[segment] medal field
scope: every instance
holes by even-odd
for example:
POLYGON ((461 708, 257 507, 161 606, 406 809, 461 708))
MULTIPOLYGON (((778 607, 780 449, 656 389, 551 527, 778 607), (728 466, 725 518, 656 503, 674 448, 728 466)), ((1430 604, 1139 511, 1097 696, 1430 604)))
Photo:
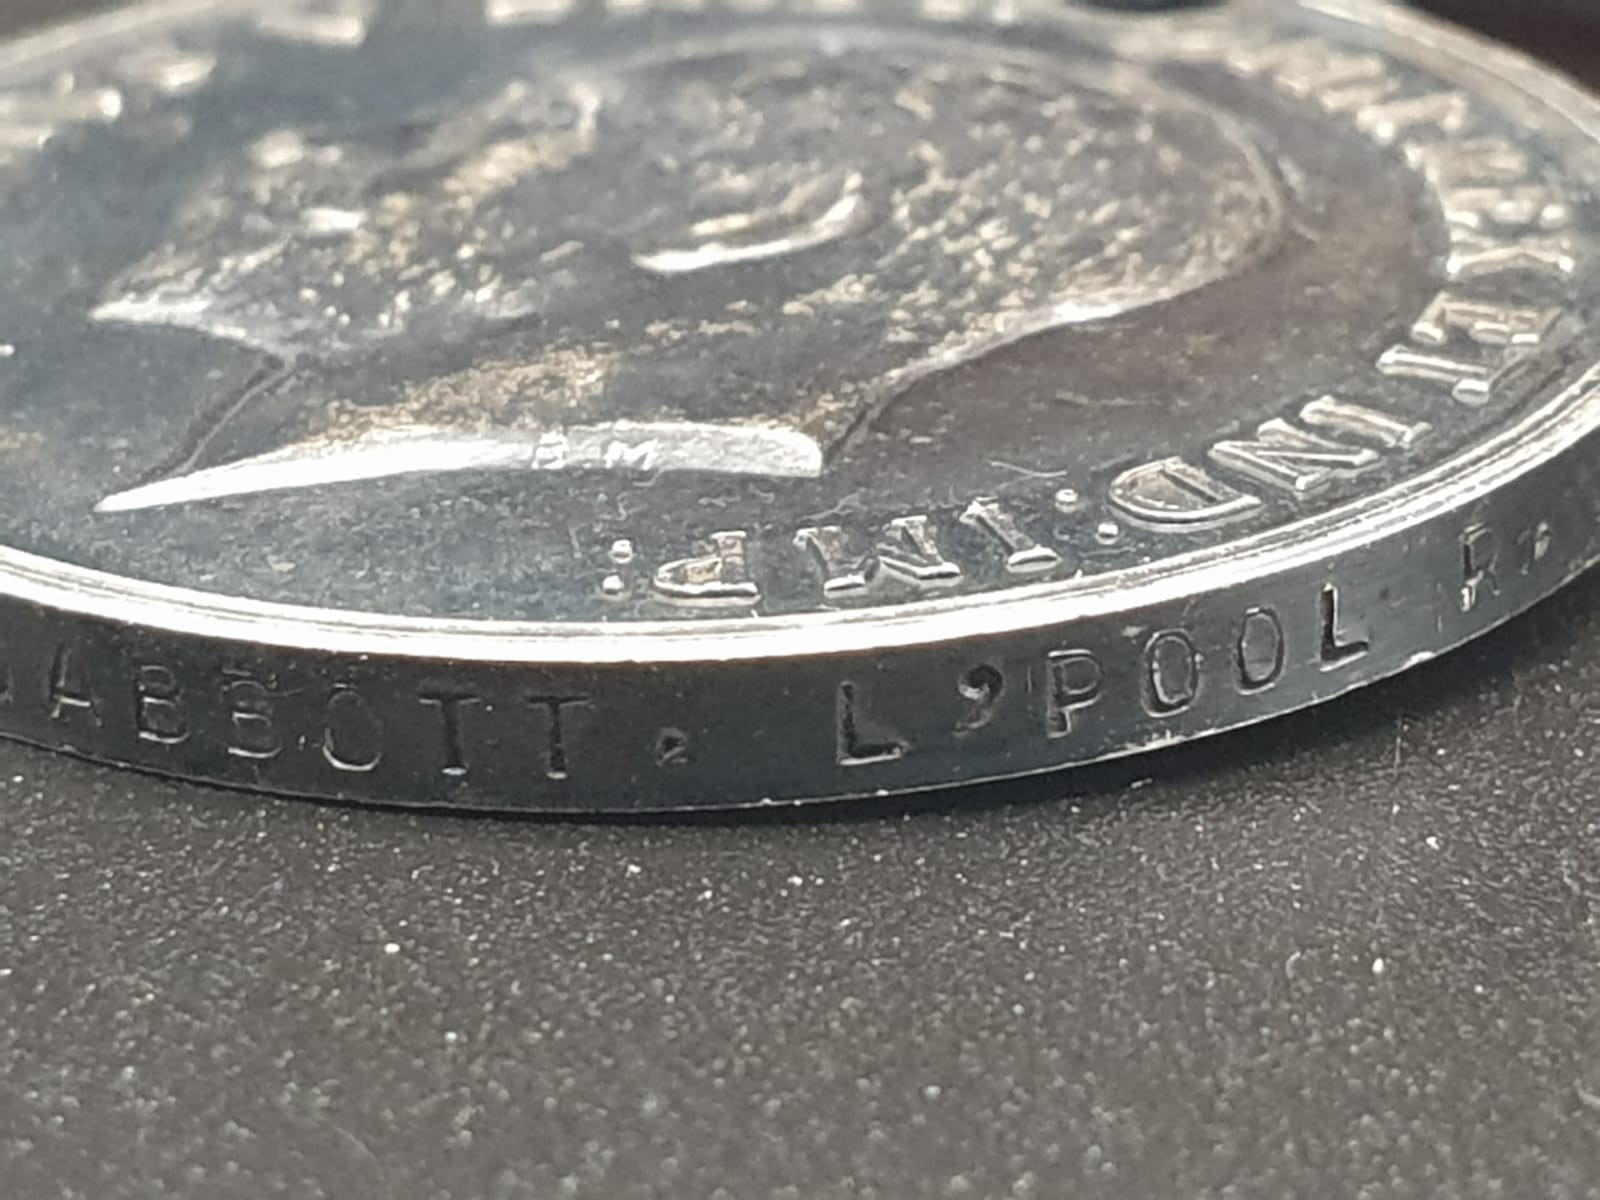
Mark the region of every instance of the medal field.
POLYGON ((59 30, 0 53, 0 240, 16 281, 0 305, 0 627, 5 632, 3 733, 115 763, 243 787, 381 803, 543 812, 733 807, 890 793, 1026 774, 1164 746, 1317 703, 1451 649, 1545 597, 1597 558, 1593 435, 1600 408, 1592 202, 1600 106, 1524 60, 1382 5, 1247 3, 1145 16, 1044 5, 602 7, 490 0, 478 19, 430 27, 403 5, 161 4, 59 30))

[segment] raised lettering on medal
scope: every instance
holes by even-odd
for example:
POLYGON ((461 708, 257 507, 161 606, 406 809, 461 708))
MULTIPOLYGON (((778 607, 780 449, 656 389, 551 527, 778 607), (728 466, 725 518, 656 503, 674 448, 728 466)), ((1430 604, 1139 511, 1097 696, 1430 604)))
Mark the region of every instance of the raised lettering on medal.
POLYGON ((1278 418, 1262 424, 1251 439, 1227 439, 1214 444, 1208 453, 1212 464, 1297 497, 1315 494, 1341 479, 1354 478, 1383 465, 1387 455, 1413 451, 1430 430, 1427 422, 1406 419, 1393 413, 1326 394, 1301 406, 1295 422, 1278 418))
POLYGON ((1354 439, 1366 441, 1389 450, 1410 451, 1429 433, 1431 426, 1425 421, 1409 420, 1369 406, 1351 402, 1328 394, 1305 405, 1299 415, 1300 422, 1323 431, 1354 439))
POLYGON ((15 163, 45 147, 64 130, 77 125, 111 124, 121 117, 125 108, 124 95, 116 88, 79 85, 77 80, 67 76, 51 89, 0 91, 0 167, 15 163))
POLYGON ((1062 563, 1059 552, 1035 542, 1022 528, 1017 518, 996 499, 984 498, 971 503, 961 517, 962 523, 987 535, 1006 552, 1005 566, 1009 573, 1021 575, 1032 575, 1051 571, 1062 563))
POLYGON ((760 601, 762 593, 759 584, 751 575, 748 557, 749 535, 742 531, 726 531, 710 535, 710 553, 665 564, 656 571, 653 581, 655 590, 661 597, 675 601, 719 604, 754 605, 760 601))
POLYGON ((1567 277, 1577 270, 1576 244, 1566 231, 1571 219, 1572 201, 1550 180, 1542 176, 1526 152, 1497 135, 1467 136, 1478 114, 1468 94, 1451 88, 1418 92, 1380 57, 1370 52, 1345 50, 1322 38, 1304 38, 1233 51, 1225 57, 1239 73, 1267 77, 1281 88, 1351 120, 1358 130, 1380 146, 1398 148, 1433 190, 1451 237, 1445 274, 1454 281, 1470 281, 1518 270, 1567 277))
POLYGON ((285 0, 257 17, 257 28, 265 36, 326 46, 357 46, 366 40, 378 0, 285 0))
POLYGON ((851 553, 846 532, 838 525, 805 527, 795 534, 794 545, 808 556, 821 576, 824 596, 830 599, 841 599, 865 593, 876 575, 879 564, 875 558, 851 553))
POLYGON ((1561 318, 1561 310, 1551 306, 1508 305, 1449 290, 1438 295, 1411 328, 1412 344, 1393 346, 1378 359, 1378 369, 1387 375, 1412 378, 1446 385, 1457 402, 1476 407, 1491 401, 1500 382, 1544 343, 1561 318))
POLYGON ((485 15, 489 23, 497 25, 536 24, 554 24, 565 20, 578 6, 579 0, 486 0, 485 15))
POLYGON ((1177 456, 1137 466, 1121 473, 1108 488, 1108 501, 1127 516, 1154 527, 1178 529, 1214 527, 1249 516, 1264 505, 1261 498, 1223 481, 1210 472, 1177 456))
POLYGON ((890 520, 878 541, 876 552, 882 566, 905 581, 924 588, 936 588, 957 584, 965 574, 960 566, 946 558, 939 545, 931 520, 924 514, 890 520))
POLYGON ((185 96, 205 86, 216 73, 219 63, 216 55, 208 51, 190 49, 168 42, 141 47, 118 58, 112 68, 117 79, 134 87, 146 88, 162 96, 171 97, 185 96))
POLYGON ((1354 477, 1379 465, 1382 456, 1371 447, 1346 444, 1298 427, 1280 418, 1260 424, 1253 438, 1225 440, 1215 444, 1210 451, 1212 462, 1263 484, 1300 496, 1320 491, 1338 479, 1354 477))

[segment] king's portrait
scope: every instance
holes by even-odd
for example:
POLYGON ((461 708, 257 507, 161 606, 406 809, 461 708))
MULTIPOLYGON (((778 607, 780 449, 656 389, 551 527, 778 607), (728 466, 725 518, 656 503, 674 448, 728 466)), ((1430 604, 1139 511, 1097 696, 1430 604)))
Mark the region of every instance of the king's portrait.
POLYGON ((911 384, 1034 334, 1118 317, 1204 287, 1270 250, 1282 227, 1280 184, 1244 135, 1218 113, 1129 69, 1102 76, 1026 54, 933 40, 854 41, 810 36, 663 46, 621 61, 581 62, 483 86, 470 101, 350 126, 261 131, 197 185, 158 243, 107 284, 94 317, 102 322, 177 330, 245 348, 264 364, 255 386, 208 418, 187 461, 102 501, 102 510, 126 510, 412 474, 521 470, 695 471, 780 477, 817 476, 911 384), (386 371, 382 394, 348 385, 366 363, 386 371))

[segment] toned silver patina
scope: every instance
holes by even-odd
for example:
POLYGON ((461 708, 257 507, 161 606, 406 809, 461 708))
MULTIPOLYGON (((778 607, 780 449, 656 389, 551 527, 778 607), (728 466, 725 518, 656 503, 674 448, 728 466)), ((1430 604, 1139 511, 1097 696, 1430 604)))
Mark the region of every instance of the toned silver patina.
POLYGON ((1598 558, 1600 106, 1539 67, 1425 20, 1361 0, 1248 0, 1151 16, 1038 0, 470 0, 194 0, 147 5, 14 43, 0 63, 0 733, 158 772, 272 791, 380 803, 548 812, 728 807, 889 793, 1044 771, 1206 735, 1320 701, 1434 656, 1523 610, 1598 558))

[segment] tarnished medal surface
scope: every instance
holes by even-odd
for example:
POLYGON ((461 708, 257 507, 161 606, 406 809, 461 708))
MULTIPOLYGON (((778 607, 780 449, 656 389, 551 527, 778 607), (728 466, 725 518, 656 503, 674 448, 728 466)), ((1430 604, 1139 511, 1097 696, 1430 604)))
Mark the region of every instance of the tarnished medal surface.
POLYGON ((1152 17, 1028 0, 477 0, 469 4, 205 0, 150 5, 13 44, 0 62, 0 732, 112 762, 239 786, 368 802, 549 812, 719 807, 879 794, 1045 771, 1216 732, 1326 699, 1459 645, 1546 595, 1600 556, 1600 339, 1596 330, 1600 107, 1529 62, 1386 7, 1350 0, 1250 0, 1152 17))

